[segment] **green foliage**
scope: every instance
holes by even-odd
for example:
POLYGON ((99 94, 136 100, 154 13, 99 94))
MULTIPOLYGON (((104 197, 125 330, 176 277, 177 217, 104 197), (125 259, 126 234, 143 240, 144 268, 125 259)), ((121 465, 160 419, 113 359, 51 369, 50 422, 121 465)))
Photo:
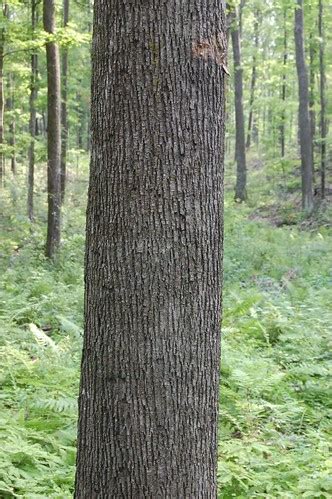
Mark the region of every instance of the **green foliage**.
POLYGON ((220 498, 273 497, 331 497, 332 491, 330 448, 331 430, 332 389, 331 376, 332 372, 331 337, 332 311, 330 305, 332 259, 331 255, 332 233, 324 236, 318 231, 310 233, 288 228, 276 229, 261 223, 243 221, 248 208, 236 207, 236 213, 227 205, 225 272, 226 284, 224 294, 224 334, 221 376, 221 393, 219 467, 220 498))
MULTIPOLYGON (((332 314, 330 303, 332 256, 332 232, 328 227, 320 226, 310 231, 288 226, 277 228, 252 216, 253 210, 271 193, 271 163, 250 180, 258 203, 252 207, 226 202, 224 316, 221 376, 221 392, 218 477, 220 498, 266 497, 270 498, 331 497, 330 425, 332 405, 331 392, 331 334, 332 314), (258 189, 263 174, 270 179, 262 191, 258 189)), ((12 208, 12 186, 8 183, 0 202, 0 210, 4 214, 0 222, 0 269, 2 277, 0 296, 0 372, 2 388, 0 402, 0 497, 72 498, 75 463, 77 400, 82 329, 84 216, 87 165, 72 151, 69 156, 71 175, 63 214, 64 228, 60 258, 52 265, 43 256, 46 195, 38 190, 36 211, 37 220, 33 227, 25 218, 25 190, 23 178, 16 178, 16 208, 12 208)), ((41 176, 37 183, 45 183, 41 176)))

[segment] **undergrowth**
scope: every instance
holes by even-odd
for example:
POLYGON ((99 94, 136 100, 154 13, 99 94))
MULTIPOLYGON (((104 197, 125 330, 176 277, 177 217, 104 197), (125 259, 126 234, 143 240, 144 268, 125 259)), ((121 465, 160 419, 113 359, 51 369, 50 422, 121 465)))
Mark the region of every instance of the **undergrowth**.
MULTIPOLYGON (((221 380, 220 434, 218 478, 220 498, 262 497, 267 498, 332 497, 331 421, 331 345, 332 232, 323 226, 305 232, 294 226, 277 228, 250 218, 253 206, 234 206, 230 193, 226 203, 224 312, 221 380)), ((84 216, 85 183, 78 178, 71 181, 64 216, 64 231, 60 258, 53 266, 43 258, 43 243, 45 234, 44 197, 40 196, 36 222, 32 227, 24 215, 24 187, 7 188, 0 202, 1 219, 0 224, 0 351, 1 379, 0 408, 0 498, 72 498, 75 460, 77 399, 82 329, 84 216)))

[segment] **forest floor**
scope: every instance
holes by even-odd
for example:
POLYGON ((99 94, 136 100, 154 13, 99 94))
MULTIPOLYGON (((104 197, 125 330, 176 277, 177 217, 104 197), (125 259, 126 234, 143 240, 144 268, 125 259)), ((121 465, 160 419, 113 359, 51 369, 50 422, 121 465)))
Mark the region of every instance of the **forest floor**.
MULTIPOLYGON (((321 206, 312 219, 305 219, 298 209, 298 196, 293 193, 294 178, 288 174, 287 181, 279 183, 275 166, 271 163, 268 169, 260 165, 250 171, 249 200, 245 205, 235 205, 232 198, 233 176, 227 175, 225 213, 225 254, 223 344, 222 350, 219 467, 220 498, 262 497, 267 498, 330 498, 332 494, 331 425, 332 407, 331 365, 332 361, 332 233, 329 207, 321 206)), ((46 215, 46 194, 40 190, 36 200, 36 222, 31 226, 25 215, 25 190, 23 175, 19 183, 8 183, 0 199, 0 370, 1 379, 0 406, 0 498, 72 498, 75 458, 76 425, 83 310, 83 270, 86 176, 86 166, 83 173, 71 175, 63 217, 64 226, 61 255, 54 266, 43 257, 46 215)))

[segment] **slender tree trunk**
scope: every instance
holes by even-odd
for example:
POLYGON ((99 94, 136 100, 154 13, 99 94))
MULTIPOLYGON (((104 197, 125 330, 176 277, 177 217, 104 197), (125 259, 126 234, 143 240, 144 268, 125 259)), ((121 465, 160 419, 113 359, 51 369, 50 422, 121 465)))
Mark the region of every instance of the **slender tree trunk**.
POLYGON ((320 126, 321 140, 320 144, 321 154, 321 166, 320 170, 321 176, 321 196, 323 200, 325 197, 325 189, 326 155, 326 147, 327 125, 325 113, 326 109, 326 92, 325 55, 325 37, 323 19, 324 21, 324 11, 323 0, 319 0, 319 18, 318 23, 319 27, 320 47, 319 51, 320 73, 320 105, 321 109, 320 118, 320 126))
MULTIPOLYGON (((57 44, 52 41, 46 44, 47 68, 48 90, 48 122, 47 131, 48 153, 48 220, 46 250, 46 256, 50 258, 54 258, 60 243, 60 217, 61 195, 60 170, 61 150, 61 101, 60 78, 60 67, 59 50, 57 44)), ((43 14, 45 31, 52 34, 55 34, 55 7, 54 0, 44 0, 44 10, 43 14)))
POLYGON ((217 438, 220 344, 220 306, 222 223, 222 185, 224 125, 224 74, 226 50, 225 20, 221 2, 217 0, 163 0, 157 3, 120 0, 95 0, 92 97, 92 153, 87 222, 85 329, 80 392, 76 498, 217 498, 216 482, 217 438))
POLYGON ((77 92, 76 100, 77 106, 78 125, 77 128, 77 147, 80 151, 84 149, 84 141, 83 139, 84 135, 84 131, 85 117, 83 108, 82 97, 80 92, 77 92))
POLYGON ((246 200, 247 196, 246 188, 247 178, 246 160, 245 139, 245 130, 243 104, 243 70, 241 64, 240 34, 238 22, 235 14, 233 26, 231 28, 231 34, 233 51, 234 71, 235 109, 236 139, 236 151, 237 175, 235 191, 235 200, 239 202, 246 200))
MULTIPOLYGON (((64 47, 62 51, 62 107, 61 111, 62 129, 61 161, 61 202, 63 203, 65 195, 66 181, 66 172, 67 154, 68 132, 67 100, 67 85, 68 63, 68 48, 64 47)), ((63 24, 65 28, 68 24, 69 20, 69 0, 63 0, 63 24)))
POLYGON ((309 85, 310 89, 309 96, 309 111, 311 131, 312 151, 312 157, 313 179, 313 185, 315 182, 315 174, 314 151, 315 146, 316 124, 315 101, 315 81, 316 77, 315 70, 315 61, 316 55, 315 42, 313 38, 313 34, 311 32, 310 37, 310 45, 309 49, 310 65, 310 81, 309 85))
POLYGON ((314 44, 313 36, 311 34, 310 39, 310 46, 309 50, 310 60, 310 84, 309 105, 309 109, 311 128, 312 143, 314 144, 315 132, 316 127, 315 104, 315 60, 316 52, 314 44))
MULTIPOLYGON (((4 37, 5 36, 1 35, 0 40, 0 187, 3 186, 4 176, 5 172, 4 153, 3 149, 4 145, 4 92, 3 71, 3 67, 4 41, 4 37)), ((4 28, 0 29, 3 33, 4 28)))
POLYGON ((250 90, 249 111, 248 128, 246 144, 246 148, 249 149, 251 144, 251 138, 253 122, 253 110, 255 94, 256 83, 257 77, 257 55, 259 44, 259 37, 258 33, 259 27, 259 12, 256 11, 255 16, 254 34, 255 44, 255 51, 253 56, 252 71, 250 90))
MULTIPOLYGON (((0 188, 3 184, 4 176, 5 172, 4 149, 4 109, 5 105, 4 90, 4 77, 3 73, 4 63, 5 36, 6 32, 6 28, 3 26, 0 30, 0 188)), ((8 17, 8 3, 2 3, 2 15, 3 19, 8 17)))
POLYGON ((16 130, 16 125, 14 111, 14 86, 13 77, 12 73, 9 73, 7 81, 8 87, 7 97, 6 102, 6 109, 8 113, 9 117, 8 132, 8 144, 10 148, 10 157, 11 171, 15 176, 16 172, 16 155, 15 148, 16 136, 15 138, 16 130))
POLYGON ((295 35, 296 57, 296 61, 298 77, 299 93, 299 125, 302 169, 302 206, 305 211, 312 212, 313 206, 312 151, 312 143, 311 128, 309 112, 309 100, 308 77, 307 69, 305 60, 304 41, 304 29, 303 0, 297 0, 297 7, 295 10, 295 35))
POLYGON ((286 117, 286 108, 287 86, 287 73, 288 51, 288 41, 287 24, 286 19, 287 21, 287 12, 285 9, 284 14, 284 44, 283 65, 282 88, 281 92, 282 96, 282 110, 280 130, 281 157, 284 158, 285 156, 285 139, 286 117))
MULTIPOLYGON (((30 135, 29 158, 28 181, 28 187, 27 208, 29 220, 34 221, 34 180, 35 158, 35 138, 37 134, 36 104, 38 89, 37 85, 38 71, 38 56, 36 52, 31 55, 31 65, 30 88, 30 97, 29 102, 30 108, 29 131, 30 135)), ((34 35, 38 19, 38 5, 37 0, 32 0, 31 5, 31 18, 32 34, 34 35)))

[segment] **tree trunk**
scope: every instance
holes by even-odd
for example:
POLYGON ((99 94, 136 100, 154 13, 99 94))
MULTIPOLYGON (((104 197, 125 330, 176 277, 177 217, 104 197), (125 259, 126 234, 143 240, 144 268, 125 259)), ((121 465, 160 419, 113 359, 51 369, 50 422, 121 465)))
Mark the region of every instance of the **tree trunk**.
POLYGON ((285 9, 284 14, 284 44, 283 65, 282 88, 281 92, 282 104, 282 110, 280 130, 280 135, 281 157, 284 158, 285 156, 285 139, 286 117, 286 108, 287 86, 287 70, 288 54, 287 31, 287 12, 285 9))
MULTIPOLYGON (((68 48, 64 47, 62 51, 62 106, 61 110, 62 132, 61 155, 61 202, 63 203, 65 195, 66 181, 66 170, 67 154, 68 132, 67 100, 67 84, 68 62, 68 48)), ((68 24, 69 20, 69 0, 63 0, 63 24, 65 28, 68 24)))
MULTIPOLYGON (((37 134, 36 104, 38 89, 37 85, 38 69, 38 56, 36 52, 31 55, 31 65, 30 88, 30 97, 29 102, 30 108, 29 131, 30 135, 29 158, 28 181, 28 191, 27 206, 28 216, 30 221, 34 221, 34 179, 35 157, 35 138, 37 134)), ((38 18, 38 5, 37 0, 32 0, 31 5, 31 18, 32 36, 34 36, 38 18)))
POLYGON ((77 149, 82 150, 84 150, 84 141, 83 136, 84 138, 85 125, 85 120, 84 105, 83 105, 81 93, 78 90, 76 97, 76 106, 78 119, 77 132, 77 149))
POLYGON ((92 154, 87 219, 85 330, 80 394, 76 498, 193 498, 216 498, 217 433, 220 348, 220 306, 222 227, 222 182, 224 142, 224 74, 226 51, 225 18, 220 0, 164 0, 158 3, 95 0, 92 96, 92 154))
MULTIPOLYGON (((46 256, 50 258, 54 258, 60 243, 60 217, 61 195, 60 172, 61 146, 61 102, 60 79, 60 69, 59 50, 57 44, 52 41, 46 44, 47 68, 48 90, 48 124, 47 128, 48 158, 48 220, 46 250, 46 256)), ((47 33, 55 33, 55 9, 54 0, 44 0, 44 28, 47 33)))
POLYGON ((305 211, 311 212, 313 208, 312 156, 312 145, 311 128, 309 112, 309 100, 308 77, 307 69, 305 60, 304 41, 304 29, 303 0, 297 0, 297 7, 295 10, 295 37, 296 61, 298 77, 299 93, 299 125, 302 169, 302 206, 305 211))
POLYGON ((238 21, 235 14, 233 26, 231 28, 231 34, 233 51, 234 71, 234 84, 235 106, 236 141, 236 151, 237 175, 235 191, 235 200, 239 202, 246 200, 247 196, 246 188, 247 178, 245 140, 245 130, 243 104, 243 70, 241 64, 240 32, 239 30, 238 21))
POLYGON ((9 114, 8 137, 8 144, 10 147, 10 155, 11 171, 15 176, 16 172, 16 158, 15 145, 16 139, 15 134, 16 136, 16 125, 14 111, 14 88, 13 77, 12 73, 9 73, 7 82, 8 84, 8 93, 6 105, 9 114))
POLYGON ((315 174, 314 151, 315 143, 316 125, 315 102, 315 76, 316 78, 315 69, 315 61, 316 55, 315 42, 312 32, 310 35, 309 58, 310 56, 310 81, 309 85, 310 89, 309 96, 309 111, 311 131, 312 153, 313 182, 313 185, 315 182, 315 174))
MULTIPOLYGON (((0 188, 3 184, 4 176, 5 172, 4 151, 4 108, 5 104, 4 91, 4 77, 3 73, 4 59, 5 37, 6 29, 4 25, 0 30, 0 188)), ((6 3, 2 5, 2 14, 3 18, 8 18, 8 4, 6 3)))
POLYGON ((250 91, 249 110, 248 129, 247 133, 246 148, 249 149, 251 144, 251 138, 253 123, 253 110, 255 94, 255 90, 257 77, 257 56, 259 45, 259 37, 258 33, 259 27, 259 12, 256 11, 255 16, 254 34, 255 44, 255 49, 253 56, 252 71, 250 91))
POLYGON ((326 85, 325 62, 325 39, 324 26, 323 22, 324 16, 323 0, 319 0, 319 18, 318 22, 319 26, 320 48, 319 52, 320 72, 320 105, 321 109, 320 118, 320 124, 321 140, 320 144, 321 154, 321 196, 323 200, 325 197, 325 189, 326 153, 326 147, 327 125, 325 114, 326 108, 326 91, 325 89, 326 85))

